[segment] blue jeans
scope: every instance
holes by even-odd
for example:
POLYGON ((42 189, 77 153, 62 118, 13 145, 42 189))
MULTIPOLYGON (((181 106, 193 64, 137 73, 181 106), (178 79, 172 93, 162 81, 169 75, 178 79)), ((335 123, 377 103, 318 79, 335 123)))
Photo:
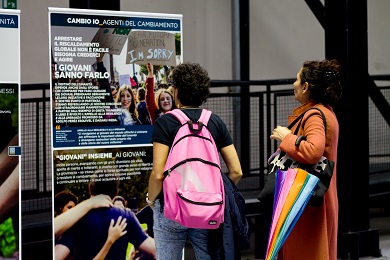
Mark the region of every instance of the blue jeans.
POLYGON ((208 251, 209 233, 211 231, 204 229, 199 229, 187 228, 176 222, 166 218, 161 210, 161 204, 159 199, 155 201, 154 208, 154 224, 153 226, 157 257, 157 260, 182 260, 182 254, 187 238, 189 239, 192 245, 196 258, 200 260, 211 260, 211 257, 208 251))

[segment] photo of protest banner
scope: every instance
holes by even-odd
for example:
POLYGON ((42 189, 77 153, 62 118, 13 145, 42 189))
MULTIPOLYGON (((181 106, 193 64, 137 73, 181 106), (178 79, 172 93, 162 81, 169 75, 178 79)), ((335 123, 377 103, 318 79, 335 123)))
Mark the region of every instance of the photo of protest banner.
POLYGON ((104 48, 108 48, 109 55, 110 54, 120 55, 125 44, 127 40, 129 34, 131 30, 130 28, 121 28, 117 27, 115 28, 101 28, 99 29, 94 37, 91 42, 99 44, 99 47, 104 48))
POLYGON ((49 8, 49 30, 51 66, 52 125, 53 185, 52 189, 53 203, 53 234, 55 259, 63 258, 56 254, 64 254, 75 259, 93 259, 98 254, 107 238, 109 226, 105 218, 98 218, 103 214, 123 214, 127 219, 127 224, 133 228, 126 236, 120 237, 109 252, 108 259, 129 259, 132 243, 145 236, 145 229, 151 232, 153 228, 153 211, 146 203, 147 188, 153 160, 153 148, 151 141, 153 126, 149 122, 140 123, 137 117, 138 89, 145 88, 144 84, 148 72, 145 63, 139 62, 126 63, 129 56, 128 47, 133 31, 142 32, 159 41, 163 41, 168 51, 155 52, 162 58, 149 60, 154 64, 155 85, 167 79, 168 72, 182 62, 181 15, 55 8, 49 8), (64 227, 62 220, 76 207, 84 209, 88 208, 73 225, 64 227), (95 201, 99 194, 110 200, 113 206, 94 210, 86 206, 95 201), (118 202, 124 210, 119 213, 115 207, 118 202), (101 191, 115 187, 115 192, 101 191), (93 236, 93 240, 83 239, 87 235, 93 236), (131 222, 135 215, 138 221, 131 222), (97 222, 92 225, 90 218, 97 222))
POLYGON ((19 259, 21 246, 20 225, 20 175, 21 171, 20 158, 21 153, 20 126, 20 10, 12 10, 0 9, 0 49, 2 60, 0 64, 0 120, 2 125, 0 129, 0 150, 1 148, 0 164, 0 259, 19 259))
POLYGON ((176 64, 175 34, 164 32, 142 31, 131 31, 128 38, 127 51, 128 55, 127 56, 126 63, 133 63, 145 65, 149 62, 155 65, 162 65, 175 66, 176 64))

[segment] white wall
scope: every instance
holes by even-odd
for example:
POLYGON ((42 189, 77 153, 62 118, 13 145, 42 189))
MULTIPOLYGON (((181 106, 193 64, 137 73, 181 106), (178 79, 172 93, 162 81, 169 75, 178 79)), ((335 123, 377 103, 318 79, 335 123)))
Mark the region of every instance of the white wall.
POLYGON ((49 83, 50 79, 49 51, 48 16, 48 7, 52 6, 57 7, 68 7, 69 0, 18 0, 18 7, 21 11, 21 26, 21 78, 22 84, 45 83, 49 83))
MULTIPOLYGON (((324 39, 324 31, 306 4, 304 0, 251 0, 250 5, 250 55, 251 63, 250 74, 252 80, 287 78, 295 77, 303 61, 309 59, 323 59, 325 54, 324 39)), ((208 70, 212 79, 232 79, 231 1, 225 0, 147 0, 139 1, 121 0, 121 11, 134 11, 164 13, 176 13, 183 14, 183 46, 184 61, 198 62, 208 70)), ((49 81, 48 13, 47 7, 69 7, 69 0, 18 0, 18 6, 21 11, 21 71, 23 84, 44 83, 49 81)), ((388 48, 390 39, 390 17, 387 13, 390 9, 390 0, 370 0, 368 4, 369 70, 370 74, 390 74, 390 52, 388 48)))
POLYGON ((372 1, 368 1, 368 47, 369 53, 368 62, 369 72, 371 75, 380 74, 390 74, 390 26, 390 17, 389 13, 390 9, 390 1, 384 0, 374 0, 372 1))
POLYGON ((289 78, 294 77, 299 70, 304 60, 317 59, 324 59, 325 55, 325 35, 324 31, 305 2, 306 1, 286 0, 274 0, 260 1, 254 0, 250 2, 251 4, 251 19, 250 23, 251 33, 251 79, 266 79, 289 78))
POLYGON ((196 62, 199 63, 207 69, 213 79, 232 79, 231 73, 232 69, 232 58, 231 50, 232 46, 231 33, 231 2, 227 0, 161 0, 157 1, 153 0, 131 1, 121 0, 121 11, 157 12, 183 14, 183 55, 184 61, 196 62))

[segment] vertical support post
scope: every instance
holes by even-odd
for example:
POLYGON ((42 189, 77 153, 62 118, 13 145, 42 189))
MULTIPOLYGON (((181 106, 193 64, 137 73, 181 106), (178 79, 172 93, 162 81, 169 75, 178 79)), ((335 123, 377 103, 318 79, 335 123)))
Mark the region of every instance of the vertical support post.
MULTIPOLYGON (((241 81, 241 63, 240 56, 241 52, 240 41, 240 0, 231 0, 232 21, 231 19, 232 27, 232 72, 233 80, 241 81)), ((238 120, 233 126, 233 138, 239 157, 241 157, 241 125, 238 120)), ((241 96, 234 96, 232 99, 233 114, 236 115, 240 114, 241 108, 241 96)), ((229 92, 234 93, 240 93, 241 86, 229 86, 229 92)))
MULTIPOLYGON (((47 193, 47 157, 46 148, 47 139, 46 141, 47 136, 45 128, 45 126, 41 126, 41 129, 43 129, 42 134, 43 145, 42 146, 42 157, 36 157, 38 158, 42 158, 43 162, 42 168, 42 179, 43 191, 47 193)), ((42 89, 42 100, 43 98, 42 107, 42 122, 46 122, 46 89, 42 89)), ((40 189, 38 185, 38 187, 37 186, 39 192, 40 189)), ((38 126, 40 123, 40 121, 38 121, 38 126)), ((38 178, 39 180, 39 175, 38 178)), ((39 181, 38 184, 39 186, 39 181)))
POLYGON ((325 34, 326 58, 331 59, 335 58, 341 63, 343 71, 343 94, 342 101, 336 111, 340 126, 338 153, 337 175, 339 198, 339 250, 342 254, 342 258, 365 256, 380 256, 379 241, 379 234, 374 230, 370 230, 369 217, 369 154, 368 103, 368 95, 369 91, 368 76, 367 4, 367 0, 357 0, 353 1, 343 0, 325 0, 325 34), (365 243, 367 236, 378 242, 374 243, 365 243), (358 132, 359 139, 352 138, 354 131, 358 132))
POLYGON ((240 105, 241 135, 241 157, 240 159, 244 174, 249 174, 250 166, 250 137, 249 133, 250 125, 250 101, 249 90, 250 68, 250 57, 249 53, 250 49, 249 18, 249 0, 241 0, 239 8, 240 16, 240 77, 242 81, 249 82, 241 85, 241 101, 240 105))
MULTIPOLYGON (((40 114, 39 116, 40 106, 39 108, 40 103, 38 101, 35 105, 36 117, 36 126, 35 124, 36 135, 37 137, 35 141, 36 149, 36 157, 35 161, 36 165, 35 167, 36 173, 36 180, 35 178, 36 184, 36 191, 39 192, 40 182, 40 158, 41 158, 40 154, 40 150, 39 148, 42 140, 40 140, 40 133, 41 129, 44 129, 39 125, 40 119, 40 114)), ((43 172, 44 176, 46 173, 47 172, 43 172)), ((42 162, 45 163, 47 162, 42 162)))

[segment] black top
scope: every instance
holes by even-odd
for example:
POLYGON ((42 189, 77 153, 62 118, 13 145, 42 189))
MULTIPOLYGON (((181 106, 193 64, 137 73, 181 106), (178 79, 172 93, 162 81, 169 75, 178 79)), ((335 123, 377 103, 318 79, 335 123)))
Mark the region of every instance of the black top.
POLYGON ((149 125, 151 124, 148 110, 147 109, 146 101, 144 100, 137 103, 136 108, 138 112, 138 118, 140 121, 142 125, 149 125))
MULTIPOLYGON (((176 134, 181 125, 179 120, 173 115, 169 114, 164 114, 155 121, 152 139, 152 142, 157 142, 171 147, 174 140, 176 134)), ((207 126, 214 139, 218 150, 229 145, 233 144, 233 142, 229 132, 225 124, 220 117, 213 113, 212 113, 209 121, 207 126)), ((200 107, 195 109, 181 109, 188 117, 191 120, 195 122, 198 120, 201 114, 202 110, 200 107)))

